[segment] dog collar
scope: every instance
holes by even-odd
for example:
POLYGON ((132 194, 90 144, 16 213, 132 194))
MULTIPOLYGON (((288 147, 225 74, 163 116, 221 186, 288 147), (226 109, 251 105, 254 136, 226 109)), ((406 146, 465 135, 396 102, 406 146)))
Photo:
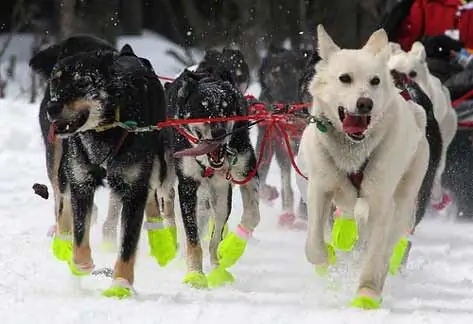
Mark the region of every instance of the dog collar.
MULTIPOLYGON (((236 152, 225 144, 225 145, 224 149, 226 153, 226 157, 228 158, 229 166, 227 173, 227 179, 229 175, 231 170, 231 167, 235 165, 238 161, 237 152, 236 152)), ((203 165, 199 160, 195 159, 196 163, 200 166, 201 170, 201 176, 204 178, 210 178, 215 174, 216 170, 212 167, 203 165)))
POLYGON ((310 123, 315 123, 317 128, 320 132, 325 133, 327 132, 329 127, 332 126, 331 122, 327 119, 324 117, 318 117, 311 115, 307 118, 307 122, 310 123))

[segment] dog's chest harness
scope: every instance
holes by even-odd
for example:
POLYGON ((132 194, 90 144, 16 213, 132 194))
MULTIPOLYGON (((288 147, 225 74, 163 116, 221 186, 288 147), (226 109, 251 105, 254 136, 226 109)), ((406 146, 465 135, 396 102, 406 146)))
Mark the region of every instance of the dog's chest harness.
POLYGON ((364 170, 365 170, 368 163, 368 159, 367 159, 360 168, 357 172, 352 173, 348 173, 348 177, 353 186, 357 189, 359 195, 364 174, 364 170))

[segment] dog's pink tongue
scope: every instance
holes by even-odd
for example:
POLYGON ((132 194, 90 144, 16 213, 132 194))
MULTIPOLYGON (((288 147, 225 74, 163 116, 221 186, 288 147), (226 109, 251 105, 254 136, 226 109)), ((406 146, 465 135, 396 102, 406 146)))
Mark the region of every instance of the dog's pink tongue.
POLYGON ((195 147, 194 147, 182 150, 174 153, 174 156, 180 158, 180 157, 191 156, 198 156, 210 153, 216 150, 220 145, 220 143, 212 142, 214 143, 208 142, 202 142, 195 147))
POLYGON ((366 116, 360 116, 347 114, 344 119, 343 122, 343 131, 349 134, 362 133, 367 129, 368 125, 368 117, 366 116))

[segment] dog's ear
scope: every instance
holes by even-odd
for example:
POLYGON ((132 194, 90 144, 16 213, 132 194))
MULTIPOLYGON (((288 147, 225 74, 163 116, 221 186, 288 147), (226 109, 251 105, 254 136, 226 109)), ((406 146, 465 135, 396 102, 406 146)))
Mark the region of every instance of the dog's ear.
POLYGON ((48 79, 54 67, 57 62, 60 51, 60 46, 56 44, 42 50, 32 57, 29 62, 29 66, 36 72, 40 74, 47 79, 48 79))
POLYGON ((422 63, 426 62, 426 53, 425 48, 421 42, 417 41, 412 45, 411 52, 410 50, 409 55, 413 55, 415 57, 422 63))
POLYGON ((369 38, 365 45, 363 46, 363 50, 365 50, 375 55, 376 55, 385 50, 389 43, 388 37, 386 31, 383 29, 379 29, 373 33, 369 38))
POLYGON ((340 47, 337 45, 335 43, 326 31, 322 24, 318 24, 317 28, 318 50, 319 54, 322 59, 327 60, 330 56, 336 52, 340 51, 340 47))
POLYGON ((133 50, 131 46, 132 45, 126 44, 121 48, 120 53, 120 55, 123 56, 136 56, 136 55, 133 50))

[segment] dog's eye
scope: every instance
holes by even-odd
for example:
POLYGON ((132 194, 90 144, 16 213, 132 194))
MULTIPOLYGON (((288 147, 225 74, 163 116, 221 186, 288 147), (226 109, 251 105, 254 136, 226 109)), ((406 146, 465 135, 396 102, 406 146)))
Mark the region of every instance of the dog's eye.
POLYGON ((410 71, 408 75, 409 75, 410 78, 414 78, 417 77, 417 72, 412 70, 413 71, 410 71))
POLYGON ((374 77, 370 80, 370 84, 373 86, 376 86, 380 84, 380 80, 379 77, 376 76, 374 77))
POLYGON ((340 83, 341 82, 347 84, 351 83, 352 81, 352 79, 350 75, 348 74, 343 74, 339 76, 340 83))

